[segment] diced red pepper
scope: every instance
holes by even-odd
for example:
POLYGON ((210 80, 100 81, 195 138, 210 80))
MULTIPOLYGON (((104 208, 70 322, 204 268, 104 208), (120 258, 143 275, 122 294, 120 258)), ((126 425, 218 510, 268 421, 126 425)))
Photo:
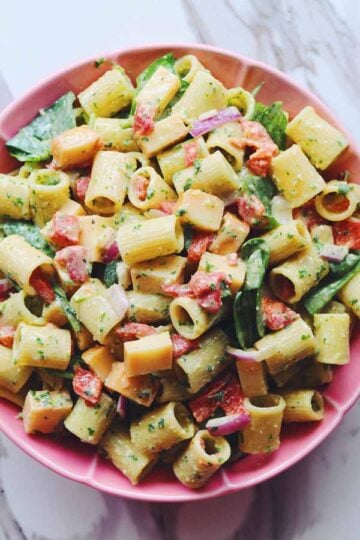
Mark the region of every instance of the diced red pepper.
POLYGON ((85 256, 86 256, 86 249, 82 246, 70 246, 65 248, 64 248, 56 253, 55 260, 59 265, 65 268, 71 280, 75 283, 83 283, 88 280, 87 264, 85 256))
POLYGON ((51 222, 51 226, 48 235, 49 240, 57 246, 61 248, 69 246, 79 244, 80 227, 79 220, 77 216, 62 214, 57 212, 53 218, 51 222))
POLYGON ((198 141, 197 140, 193 140, 184 144, 183 149, 184 147, 184 161, 185 167, 189 167, 192 166, 199 155, 199 150, 200 150, 198 141))
POLYGON ((197 397, 189 402, 188 404, 197 422, 201 423, 214 415, 215 411, 219 408, 227 415, 242 413, 247 413, 243 404, 244 399, 238 379, 232 372, 228 372, 213 382, 197 397))
POLYGON ((150 180, 150 179, 140 175, 136 177, 135 182, 135 193, 139 200, 141 201, 145 201, 147 194, 147 190, 150 180))
POLYGON ((210 233, 202 232, 195 232, 188 250, 187 259, 188 257, 189 262, 199 262, 202 256, 211 245, 214 238, 214 234, 210 233))
POLYGON ((76 183, 75 189, 76 195, 78 199, 80 202, 84 202, 86 194, 90 181, 90 177, 86 176, 79 178, 76 183))
POLYGON ((127 341, 131 341, 147 336, 152 335, 156 333, 156 329, 154 327, 147 324, 139 323, 135 323, 129 322, 131 323, 127 323, 122 327, 115 329, 115 334, 120 340, 125 342, 127 341))
POLYGON ((335 244, 338 245, 346 246, 350 249, 359 250, 360 248, 360 219, 352 218, 344 221, 337 222, 333 225, 333 229, 335 244))
POLYGON ((153 131, 154 127, 154 123, 155 111, 154 107, 146 104, 139 104, 136 109, 134 120, 134 134, 138 135, 145 136, 149 134, 153 131))
POLYGON ((48 304, 55 300, 55 294, 49 282, 48 278, 41 268, 36 268, 32 274, 30 280, 30 284, 35 290, 37 294, 41 297, 44 302, 48 304))
POLYGON ((165 201, 160 203, 158 209, 164 213, 164 214, 169 215, 173 214, 175 210, 177 202, 173 202, 165 201))
POLYGON ((198 297, 203 295, 220 289, 220 284, 223 282, 230 285, 231 281, 230 276, 221 271, 214 272, 207 272, 197 271, 192 277, 189 283, 189 285, 195 297, 198 297))
POLYGON ((293 210, 293 215, 294 219, 301 220, 311 232, 312 228, 321 225, 328 224, 328 221, 323 218, 317 213, 314 200, 312 199, 300 207, 293 210))
POLYGON ((171 335, 173 347, 173 358, 176 359, 189 352, 198 348, 199 346, 199 339, 190 340, 177 333, 171 335))
POLYGON ((265 207, 260 199, 254 195, 248 196, 242 196, 237 199, 237 203, 238 213, 241 219, 245 222, 250 225, 256 225, 260 223, 265 213, 265 207))
POLYGON ((288 307, 283 303, 279 301, 274 300, 268 297, 264 297, 261 304, 264 321, 265 325, 271 330, 276 331, 282 329, 291 323, 299 317, 297 313, 288 307))
POLYGON ((255 150, 249 157, 246 163, 247 166, 251 171, 260 176, 265 176, 268 174, 272 158, 278 154, 279 150, 264 127, 258 122, 248 120, 243 118, 239 121, 243 129, 243 137, 240 139, 231 138, 229 142, 239 149, 248 148, 255 150))
POLYGON ((337 193, 329 193, 326 197, 326 208, 332 212, 336 213, 340 213, 345 212, 348 208, 350 204, 350 200, 345 196, 337 193))
POLYGON ((16 328, 10 325, 3 325, 1 326, 0 327, 0 345, 2 345, 8 348, 12 348, 15 334, 16 328))
POLYGON ((86 370, 79 366, 75 370, 74 377, 72 382, 74 391, 77 395, 81 397, 89 403, 95 405, 99 401, 103 385, 101 379, 94 373, 90 371, 86 370))
POLYGON ((203 295, 198 297, 197 300, 198 305, 205 311, 208 313, 215 314, 221 309, 222 305, 222 299, 220 290, 216 290, 203 295))
POLYGON ((191 288, 190 288, 189 284, 180 284, 175 283, 171 284, 163 284, 161 288, 166 295, 172 296, 175 298, 181 296, 195 297, 194 296, 194 295, 191 288))

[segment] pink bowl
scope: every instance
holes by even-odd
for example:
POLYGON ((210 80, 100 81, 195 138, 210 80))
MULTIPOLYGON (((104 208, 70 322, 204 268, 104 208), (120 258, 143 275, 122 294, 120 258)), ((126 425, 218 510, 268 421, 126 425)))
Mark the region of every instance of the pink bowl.
MULTIPOLYGON (((337 426, 347 410, 353 405, 360 393, 360 362, 355 362, 360 350, 360 333, 358 328, 352 340, 352 361, 346 366, 337 369, 333 381, 325 390, 326 404, 326 416, 322 423, 289 426, 284 429, 281 448, 273 454, 260 456, 250 456, 236 463, 227 465, 201 490, 193 491, 181 485, 169 469, 161 469, 152 473, 140 486, 132 486, 125 477, 110 464, 98 456, 93 448, 79 442, 73 441, 63 444, 41 436, 29 436, 24 433, 21 421, 14 419, 19 409, 0 398, 0 428, 10 439, 31 456, 57 473, 114 495, 148 501, 175 502, 205 499, 244 489, 266 480, 283 471, 304 457, 327 437, 337 426)), ((328 180, 340 171, 349 170, 355 179, 360 174, 360 153, 351 137, 330 112, 316 97, 281 73, 263 64, 230 52, 204 45, 161 45, 128 49, 106 55, 108 61, 98 68, 94 66, 94 58, 64 70, 42 82, 4 110, 0 116, 0 171, 9 172, 17 163, 10 157, 4 147, 4 142, 34 117, 40 108, 46 107, 64 93, 71 90, 77 93, 106 71, 112 61, 119 62, 133 78, 149 63, 157 57, 171 50, 177 56, 194 53, 228 87, 239 85, 251 89, 264 82, 258 98, 266 103, 281 99, 291 116, 310 103, 325 118, 347 135, 350 142, 350 147, 327 174, 328 180)))

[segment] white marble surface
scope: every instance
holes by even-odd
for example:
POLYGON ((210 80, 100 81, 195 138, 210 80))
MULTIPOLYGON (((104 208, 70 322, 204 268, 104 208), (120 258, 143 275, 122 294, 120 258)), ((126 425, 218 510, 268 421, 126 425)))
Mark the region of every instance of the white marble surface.
MULTIPOLYGON (((74 61, 129 45, 164 42, 204 42, 225 47, 264 61, 283 70, 318 94, 336 113, 359 140, 360 42, 359 36, 360 8, 358 0, 141 0, 135 2, 105 0, 90 9, 91 2, 63 0, 61 4, 35 0, 19 3, 0 0, 0 108, 49 73, 74 61)), ((360 451, 360 405, 356 404, 342 424, 321 447, 300 463, 273 480, 241 493, 201 503, 175 505, 138 503, 114 498, 61 478, 31 460, 0 434, 0 539, 69 540, 328 540, 358 540, 360 536, 360 451)))

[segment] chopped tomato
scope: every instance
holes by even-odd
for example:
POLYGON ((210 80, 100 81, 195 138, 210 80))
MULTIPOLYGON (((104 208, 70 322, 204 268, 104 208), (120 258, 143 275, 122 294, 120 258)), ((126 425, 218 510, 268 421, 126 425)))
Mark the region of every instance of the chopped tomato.
POLYGON ((293 215, 294 219, 301 220, 305 224, 307 228, 311 231, 313 227, 329 223, 317 213, 314 200, 312 199, 300 207, 293 210, 293 215))
POLYGON ((126 323, 124 326, 115 330, 115 334, 120 340, 125 342, 128 341, 132 341, 136 339, 151 335, 156 333, 156 329, 150 325, 139 323, 126 323))
POLYGON ((360 219, 352 218, 347 220, 339 222, 334 223, 333 229, 335 244, 338 245, 346 246, 350 249, 359 250, 360 248, 360 219))
POLYGON ((147 194, 147 190, 150 180, 150 179, 140 175, 136 177, 135 182, 135 193, 139 200, 141 201, 145 201, 147 194))
POLYGON ((82 246, 69 246, 57 252, 55 257, 55 261, 66 270, 71 280, 76 283, 84 283, 88 279, 87 264, 85 256, 86 254, 86 249, 82 246))
POLYGON ((154 123, 155 111, 154 107, 147 104, 139 104, 136 109, 134 120, 134 132, 136 135, 140 135, 144 136, 149 134, 153 131, 154 127, 154 123))
POLYGON ((41 268, 36 268, 32 274, 30 280, 30 284, 35 290, 37 294, 41 297, 44 302, 48 304, 55 300, 55 294, 49 282, 47 275, 43 272, 41 268))
POLYGON ((188 257, 189 262, 199 262, 202 255, 206 252, 207 248, 211 246, 214 238, 214 234, 210 233, 202 232, 195 232, 188 250, 187 259, 188 257))
POLYGON ((163 201, 165 202, 161 202, 158 208, 161 211, 165 214, 168 215, 170 215, 174 213, 176 206, 177 203, 173 202, 163 201))
POLYGON ((246 163, 247 166, 251 171, 260 176, 267 176, 271 163, 272 158, 278 154, 279 150, 277 146, 273 141, 263 126, 259 122, 246 120, 243 117, 240 121, 243 131, 243 137, 240 139, 233 138, 229 140, 231 144, 240 149, 247 148, 255 150, 249 157, 246 163))
POLYGON ((180 284, 175 283, 171 284, 163 284, 161 287, 163 291, 166 295, 172 296, 175 298, 181 296, 195 297, 194 296, 194 295, 191 288, 188 284, 180 284))
POLYGON ((8 348, 12 348, 15 334, 16 328, 10 325, 3 325, 1 326, 0 327, 0 345, 2 345, 8 348))
POLYGON ((216 313, 221 309, 222 305, 222 299, 220 290, 217 290, 210 292, 198 297, 197 302, 200 307, 205 311, 212 314, 216 313))
POLYGON ((219 408, 227 415, 242 413, 246 413, 243 403, 244 399, 238 379, 232 372, 228 372, 213 382, 197 397, 189 402, 189 406, 197 422, 201 423, 214 415, 215 411, 219 408))
POLYGON ((260 199, 254 195, 247 196, 242 196, 237 199, 237 203, 238 213, 241 219, 245 222, 250 225, 256 225, 260 223, 265 213, 265 207, 260 199))
POLYGON ((184 161, 185 167, 188 167, 192 166, 199 155, 199 144, 197 140, 193 140, 184 144, 183 149, 184 147, 184 161))
POLYGON ((177 333, 171 335, 173 347, 173 358, 176 359, 189 352, 198 348, 199 346, 199 339, 190 340, 177 333))
POLYGON ((72 383, 74 392, 79 396, 86 400, 89 404, 95 405, 99 401, 102 389, 103 384, 100 378, 94 373, 90 371, 86 370, 79 366, 75 370, 74 377, 72 383))
POLYGON ((53 218, 51 222, 51 226, 48 235, 49 240, 57 246, 60 247, 65 247, 79 243, 80 228, 79 221, 77 216, 63 214, 57 212, 53 218))
POLYGON ((264 297, 261 304, 263 316, 265 324, 269 329, 274 331, 279 330, 285 327, 291 323, 299 317, 297 313, 288 307, 283 303, 279 301, 274 300, 268 297, 264 297))
POLYGON ((90 177, 86 176, 79 178, 76 183, 75 189, 76 195, 78 199, 80 202, 84 202, 86 194, 90 181, 90 177))

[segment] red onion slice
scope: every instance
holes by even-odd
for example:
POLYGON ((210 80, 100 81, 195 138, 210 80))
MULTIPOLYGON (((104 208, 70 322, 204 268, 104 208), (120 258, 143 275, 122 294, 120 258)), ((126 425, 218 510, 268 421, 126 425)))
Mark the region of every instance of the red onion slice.
POLYGON ((250 421, 250 417, 248 413, 239 413, 241 414, 230 415, 218 418, 208 420, 205 426, 210 433, 215 436, 222 436, 229 435, 235 432, 239 431, 248 425, 250 421))
POLYGON ((342 246, 333 244, 326 244, 321 247, 320 253, 320 257, 325 260, 332 262, 340 262, 346 257, 349 252, 349 250, 346 246, 342 246))
POLYGON ((228 346, 226 350, 227 353, 234 357, 238 360, 248 362, 260 362, 266 358, 265 350, 261 351, 253 349, 245 350, 235 348, 228 346))
POLYGON ((107 299, 111 305, 114 311, 119 318, 120 322, 126 315, 127 311, 129 307, 129 301, 127 296, 123 288, 118 284, 114 284, 106 290, 105 294, 107 299))
POLYGON ((2 278, 4 279, 0 279, 0 294, 2 294, 12 289, 13 287, 13 283, 7 278, 2 278))
POLYGON ((192 127, 189 133, 194 137, 199 136, 209 132, 218 127, 228 122, 235 121, 239 120, 242 116, 238 109, 234 106, 231 106, 216 112, 210 116, 193 121, 192 127))
POLYGON ((128 402, 126 397, 120 394, 119 397, 117 404, 116 410, 121 420, 125 420, 127 411, 128 402))

